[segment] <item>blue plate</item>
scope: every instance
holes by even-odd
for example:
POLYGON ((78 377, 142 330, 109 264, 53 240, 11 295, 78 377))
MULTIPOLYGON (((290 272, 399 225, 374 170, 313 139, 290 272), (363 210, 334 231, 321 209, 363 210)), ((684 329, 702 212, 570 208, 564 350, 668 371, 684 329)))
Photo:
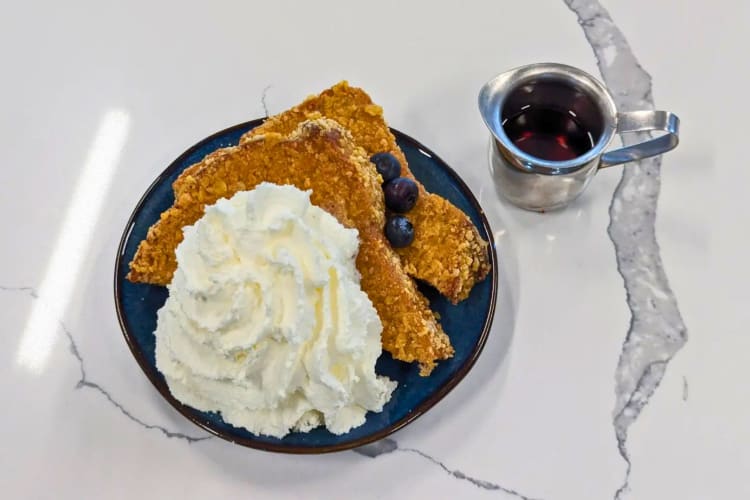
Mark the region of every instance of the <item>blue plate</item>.
MULTIPOLYGON (((183 170, 217 149, 237 144, 241 135, 264 122, 260 119, 241 124, 219 132, 201 141, 177 158, 151 185, 137 205, 125 229, 118 250, 115 269, 115 298, 118 317, 125 338, 139 365, 162 396, 183 415, 207 431, 237 444, 270 451, 293 453, 321 453, 354 448, 382 438, 412 422, 443 398, 469 371, 478 357, 487 339, 494 314, 497 290, 497 259, 494 244, 490 250, 491 270, 488 277, 474 287, 468 299, 456 305, 451 304, 430 287, 419 285, 433 310, 439 313, 443 328, 450 337, 455 350, 454 358, 440 363, 429 377, 418 376, 418 366, 393 360, 385 351, 377 361, 376 372, 397 381, 399 385, 381 413, 369 413, 363 425, 341 436, 334 435, 321 427, 307 433, 291 433, 282 439, 256 435, 226 423, 218 413, 198 411, 181 403, 172 397, 164 379, 155 366, 155 331, 157 314, 167 297, 166 287, 130 283, 124 278, 139 243, 145 238, 148 229, 173 202, 172 183, 183 170)), ((450 167, 427 148, 405 134, 392 130, 409 163, 410 169, 429 191, 441 195, 468 214, 484 240, 492 241, 489 224, 480 206, 466 185, 450 167)))

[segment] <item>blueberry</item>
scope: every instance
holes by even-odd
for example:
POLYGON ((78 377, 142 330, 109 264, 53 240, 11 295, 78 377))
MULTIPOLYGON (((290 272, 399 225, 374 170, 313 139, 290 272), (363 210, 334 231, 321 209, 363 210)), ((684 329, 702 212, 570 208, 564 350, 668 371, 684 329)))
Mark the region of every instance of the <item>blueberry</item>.
POLYGON ((401 165, 398 159, 392 154, 388 152, 380 152, 371 156, 370 161, 375 164, 377 170, 383 179, 384 184, 385 183, 400 176, 401 174, 401 165))
POLYGON ((385 184, 383 188, 385 197, 385 203, 387 208, 395 212, 405 213, 412 209, 416 202, 419 194, 417 185, 413 180, 403 177, 398 177, 385 184))
POLYGON ((385 232, 386 236, 392 247, 397 248, 405 247, 411 244, 414 238, 414 228, 410 221, 404 215, 390 215, 386 221, 385 232))

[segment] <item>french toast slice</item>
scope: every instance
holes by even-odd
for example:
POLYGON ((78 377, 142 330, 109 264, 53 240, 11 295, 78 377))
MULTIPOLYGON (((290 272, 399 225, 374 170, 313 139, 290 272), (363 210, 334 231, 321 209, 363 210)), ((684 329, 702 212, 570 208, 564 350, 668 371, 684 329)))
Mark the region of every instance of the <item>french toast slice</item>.
MULTIPOLYGON (((417 203, 407 215, 415 228, 415 239, 409 246, 395 250, 400 257, 407 273, 411 276, 429 283, 454 304, 467 298, 474 285, 485 278, 490 268, 487 244, 481 237, 468 216, 444 198, 426 191, 423 185, 417 181, 419 196, 417 203)), ((368 157, 378 152, 388 151, 398 158, 402 166, 402 175, 416 180, 410 170, 406 159, 384 119, 382 108, 374 103, 368 94, 360 88, 350 86, 345 80, 315 96, 311 96, 298 106, 270 118, 262 125, 244 135, 240 142, 251 140, 256 135, 271 132, 286 134, 294 130, 301 121, 321 115, 334 120, 350 131, 357 145, 365 150, 368 157)), ((179 180, 174 187, 178 193, 181 188, 179 180)))
POLYGON ((430 309, 427 299, 419 292, 384 236, 385 210, 380 177, 364 151, 355 145, 348 131, 332 120, 317 119, 301 122, 289 136, 271 132, 255 136, 238 146, 217 150, 180 175, 180 191, 175 193, 175 202, 149 230, 146 239, 141 242, 131 263, 128 277, 129 281, 165 285, 169 283, 176 268, 175 248, 183 239, 183 227, 193 224, 203 215, 204 207, 241 190, 249 190, 264 181, 312 190, 311 201, 336 217, 344 226, 357 228, 361 246, 355 263, 361 275, 361 286, 373 303, 383 324, 382 347, 400 361, 419 362, 421 375, 428 375, 439 360, 446 359, 454 355, 450 341, 430 309))

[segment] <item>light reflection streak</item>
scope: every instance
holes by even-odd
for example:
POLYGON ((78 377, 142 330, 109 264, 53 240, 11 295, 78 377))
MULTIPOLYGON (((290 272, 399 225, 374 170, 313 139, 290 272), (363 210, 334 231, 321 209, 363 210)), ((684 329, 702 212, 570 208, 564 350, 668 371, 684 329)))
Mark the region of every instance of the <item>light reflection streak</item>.
POLYGON ((91 238, 106 198, 130 128, 130 115, 123 110, 111 109, 104 114, 76 185, 57 237, 48 265, 38 291, 38 295, 21 336, 15 362, 36 374, 42 372, 54 346, 58 324, 72 297, 78 274, 88 253, 91 238))

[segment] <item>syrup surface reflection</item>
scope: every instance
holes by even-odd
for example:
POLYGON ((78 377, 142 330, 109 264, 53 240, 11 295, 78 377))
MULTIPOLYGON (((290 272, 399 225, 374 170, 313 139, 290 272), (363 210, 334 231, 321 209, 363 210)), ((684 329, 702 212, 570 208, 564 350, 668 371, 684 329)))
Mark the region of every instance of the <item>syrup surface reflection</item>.
POLYGON ((573 159, 584 154, 592 148, 594 144, 592 133, 581 124, 572 110, 562 111, 554 108, 529 105, 519 113, 503 120, 502 125, 509 139, 521 150, 536 157, 552 161, 564 161, 573 159))

